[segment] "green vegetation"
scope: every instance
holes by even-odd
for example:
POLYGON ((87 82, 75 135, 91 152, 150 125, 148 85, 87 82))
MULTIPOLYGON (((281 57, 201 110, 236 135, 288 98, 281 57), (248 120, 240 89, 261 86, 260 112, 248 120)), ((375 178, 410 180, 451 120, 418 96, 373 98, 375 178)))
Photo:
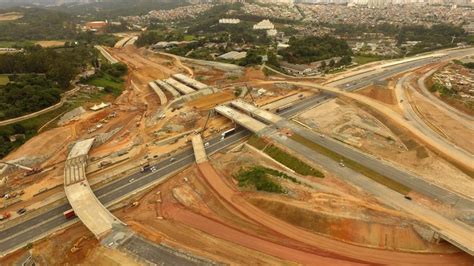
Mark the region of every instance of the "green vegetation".
POLYGON ((109 0, 102 0, 100 1, 88 1, 91 3, 85 4, 80 4, 80 5, 73 3, 68 5, 57 7, 52 7, 49 9, 54 9, 63 12, 67 12, 72 17, 80 16, 83 19, 88 21, 97 20, 114 19, 120 16, 133 16, 146 14, 151 10, 159 9, 162 10, 171 9, 189 4, 183 0, 109 0))
POLYGON ((45 74, 47 78, 55 83, 55 85, 62 89, 66 89, 70 86, 70 81, 79 73, 81 69, 91 62, 95 56, 94 51, 89 47, 83 45, 61 50, 46 48, 42 48, 38 46, 28 48, 25 53, 5 54, 0 56, 0 74, 13 74, 28 73, 45 74))
POLYGON ((0 94, 0 120, 3 120, 20 116, 40 110, 59 102, 61 91, 59 88, 55 87, 53 83, 45 78, 45 76, 37 75, 23 75, 21 76, 13 76, 11 82, 1 87, 0 94))
POLYGON ((361 65, 377 61, 383 60, 384 58, 380 56, 372 55, 357 55, 355 56, 354 57, 353 62, 359 64, 357 65, 361 65))
POLYGON ((464 63, 463 66, 470 69, 474 69, 474 62, 467 62, 469 63, 464 63))
POLYGON ((119 38, 113 35, 109 34, 96 34, 92 32, 82 32, 78 34, 77 33, 76 40, 80 43, 90 45, 103 45, 111 47, 113 47, 118 40, 119 38))
POLYGON ((428 28, 421 26, 405 26, 401 28, 399 33, 397 36, 397 40, 399 45, 406 41, 419 41, 411 50, 408 54, 413 54, 430 51, 436 49, 447 47, 452 47, 456 45, 456 42, 462 41, 466 39, 466 34, 464 30, 460 27, 447 24, 438 24, 428 28), (456 41, 452 43, 452 36, 456 37, 456 41))
POLYGON ((247 142, 250 145, 258 149, 259 150, 263 150, 268 144, 264 141, 255 135, 252 135, 247 142))
POLYGON ((262 62, 262 56, 260 56, 258 51, 253 49, 248 51, 246 57, 240 61, 239 65, 243 66, 247 66, 260 65, 262 62))
POLYGON ((22 18, 12 21, 7 21, 0 23, 0 40, 7 41, 38 40, 73 39, 76 33, 76 29, 75 25, 68 14, 61 12, 51 10, 36 8, 18 8, 9 10, 9 12, 15 11, 24 14, 22 18))
POLYGON ((293 37, 290 40, 290 47, 281 50, 279 53, 287 61, 291 63, 304 64, 336 57, 351 56, 352 52, 346 41, 334 38, 329 36, 323 37, 306 37, 301 39, 297 39, 293 37))
POLYGON ((434 92, 438 92, 442 95, 440 96, 452 96, 456 94, 456 93, 448 88, 442 84, 438 82, 435 82, 430 88, 429 90, 434 93, 434 92))
POLYGON ((323 173, 315 169, 299 159, 278 148, 274 145, 268 144, 263 140, 255 136, 253 136, 249 139, 248 143, 258 149, 261 150, 277 161, 284 165, 293 170, 297 173, 303 175, 308 175, 321 178, 325 176, 323 173))
POLYGON ((103 87, 105 93, 111 93, 115 96, 119 96, 121 93, 124 87, 123 80, 119 79, 116 78, 107 74, 102 74, 104 75, 97 76, 87 81, 88 84, 93 85, 99 87, 103 87))
POLYGON ((266 168, 255 166, 248 169, 240 169, 238 173, 233 176, 238 182, 239 187, 252 187, 259 191, 263 191, 275 193, 284 193, 285 191, 281 185, 274 180, 266 169, 266 168))
MULTIPOLYGON (((7 119, 20 116, 43 109, 60 101, 60 94, 68 89, 71 81, 95 56, 93 52, 89 47, 81 46, 65 49, 59 51, 54 49, 44 49, 37 46, 28 48, 25 53, 8 54, 0 55, 0 74, 9 74, 10 82, 2 86, 0 92, 0 119, 7 119)), ((4 81, 6 76, 2 76, 4 81)))
POLYGON ((122 77, 127 73, 127 65, 121 63, 111 64, 103 63, 101 67, 96 73, 96 74, 89 78, 81 81, 84 83, 90 84, 95 86, 104 88, 104 93, 108 94, 110 93, 116 97, 120 95, 123 90, 124 86, 124 81, 122 77))
POLYGON ((9 83, 10 80, 9 79, 8 75, 0 75, 0 86, 3 86, 9 83))
POLYGON ((395 181, 380 174, 350 159, 344 157, 328 149, 317 144, 312 141, 307 139, 302 136, 296 134, 290 137, 293 140, 307 147, 336 161, 343 161, 344 165, 370 178, 375 181, 392 189, 404 195, 408 194, 411 191, 408 187, 395 181))

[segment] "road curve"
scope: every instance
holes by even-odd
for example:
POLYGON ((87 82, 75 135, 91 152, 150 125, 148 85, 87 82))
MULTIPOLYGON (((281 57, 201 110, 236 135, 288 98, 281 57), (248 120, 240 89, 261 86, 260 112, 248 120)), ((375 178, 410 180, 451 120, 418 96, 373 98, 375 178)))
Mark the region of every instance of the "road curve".
MULTIPOLYGON (((350 92, 347 92, 339 89, 310 82, 305 82, 285 81, 286 83, 313 88, 329 92, 350 98, 358 102, 369 106, 389 118, 400 126, 406 129, 416 136, 426 144, 445 157, 456 163, 469 171, 469 172, 474 173, 474 158, 472 154, 464 152, 460 150, 453 149, 452 145, 441 142, 435 141, 418 129, 397 113, 388 107, 374 100, 362 95, 350 92)), ((263 81, 262 84, 281 83, 283 81, 263 81)))

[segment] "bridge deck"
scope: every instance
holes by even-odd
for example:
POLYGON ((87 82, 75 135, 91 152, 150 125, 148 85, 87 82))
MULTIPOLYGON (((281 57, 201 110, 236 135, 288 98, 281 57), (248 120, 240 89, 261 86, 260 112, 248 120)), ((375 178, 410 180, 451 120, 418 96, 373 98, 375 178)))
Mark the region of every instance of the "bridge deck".
POLYGON ((181 94, 173 87, 167 83, 161 80, 156 80, 155 82, 160 88, 165 90, 169 92, 172 96, 176 98, 181 96, 181 94))
POLYGON ((266 128, 268 126, 261 122, 245 114, 241 113, 237 111, 236 110, 224 105, 219 106, 215 107, 215 110, 220 114, 234 121, 238 124, 247 128, 253 132, 253 133, 257 133, 266 128))
POLYGON ((165 80, 166 84, 167 83, 183 94, 189 94, 194 92, 196 91, 192 88, 182 83, 175 80, 175 79, 170 78, 165 80))
POLYGON ((160 100, 161 105, 166 105, 168 101, 166 96, 159 86, 154 82, 152 81, 153 82, 149 82, 149 85, 152 89, 158 96, 160 100))
POLYGON ((200 134, 199 134, 192 137, 192 144, 194 152, 196 163, 200 164, 201 163, 208 161, 205 149, 202 138, 200 134))
POLYGON ((64 174, 64 178, 65 194, 75 213, 84 224, 98 239, 102 237, 112 230, 112 226, 114 222, 119 222, 119 220, 108 211, 100 202, 94 194, 86 179, 87 154, 92 146, 94 139, 90 139, 78 142, 72 148, 65 165, 64 174))
POLYGON ((209 86, 196 80, 185 75, 178 73, 180 74, 176 74, 172 75, 173 78, 179 81, 184 83, 189 86, 193 87, 195 89, 200 90, 208 88, 209 86))
POLYGON ((272 113, 261 109, 253 105, 241 100, 236 100, 231 102, 231 105, 243 111, 248 112, 257 117, 268 123, 278 123, 278 122, 283 120, 283 118, 278 115, 272 113))

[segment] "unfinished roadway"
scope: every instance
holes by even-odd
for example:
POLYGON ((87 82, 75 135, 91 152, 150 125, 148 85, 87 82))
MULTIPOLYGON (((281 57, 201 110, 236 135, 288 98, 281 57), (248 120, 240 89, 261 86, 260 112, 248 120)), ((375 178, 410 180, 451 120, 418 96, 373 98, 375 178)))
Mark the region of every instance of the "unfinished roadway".
MULTIPOLYGON (((232 114, 237 115, 235 121, 255 133, 270 138, 306 158, 322 165, 333 160, 322 155, 300 143, 278 133, 277 128, 288 128, 297 134, 323 147, 333 151, 362 165, 378 173, 404 185, 417 192, 462 210, 474 211, 474 202, 459 195, 430 183, 419 177, 376 159, 330 138, 323 137, 309 130, 289 121, 282 117, 259 108, 237 99, 229 104, 241 110, 226 111, 225 115, 229 118, 232 114), (253 120, 268 123, 265 128, 256 130, 253 120)), ((452 220, 422 206, 407 200, 400 194, 385 187, 372 181, 349 168, 344 168, 350 171, 350 175, 344 175, 346 181, 354 183, 381 198, 391 206, 403 209, 427 224, 444 239, 470 254, 474 256, 474 244, 471 237, 473 228, 463 223, 452 220), (398 195, 393 198, 387 196, 398 195)), ((216 108, 217 113, 223 114, 222 108, 216 108)), ((328 164, 334 168, 334 162, 328 164)))
MULTIPOLYGON (((444 264, 450 262, 452 258, 445 257, 441 255, 409 253, 364 247, 354 245, 336 240, 313 233, 293 225, 277 218, 265 212, 248 202, 235 190, 226 182, 224 177, 217 173, 213 166, 205 157, 205 150, 199 136, 193 137, 193 146, 196 156, 196 162, 200 173, 210 186, 228 206, 240 212, 243 216, 260 225, 276 232, 281 235, 308 245, 317 249, 309 254, 302 254, 293 260, 303 264, 311 264, 317 260, 320 263, 339 265, 349 264, 353 265, 370 263, 383 264, 415 264, 421 262, 432 264, 444 264)), ((288 254, 275 254, 270 252, 269 254, 285 259, 288 254)), ((299 252, 297 249, 292 252, 299 252)))
MULTIPOLYGON (((43 210, 31 217, 29 217, 24 221, 5 227, 0 230, 0 254, 4 255, 23 247, 26 243, 33 242, 46 236, 64 226, 68 224, 69 221, 65 219, 62 213, 71 208, 68 204, 63 204, 48 210, 43 210)), ((125 196, 147 187, 164 177, 176 171, 185 167, 195 161, 192 149, 186 149, 175 155, 176 161, 170 164, 168 160, 164 160, 155 165, 158 170, 156 173, 149 174, 137 173, 127 176, 96 190, 95 193, 104 205, 109 206, 123 198, 125 196), (131 183, 127 181, 133 177, 136 181, 131 183)), ((353 90, 364 86, 370 84, 375 80, 382 79, 431 62, 431 59, 424 59, 405 65, 401 65, 391 69, 387 69, 382 73, 374 75, 360 76, 360 80, 356 83, 349 81, 342 85, 344 88, 353 90)), ((220 136, 207 141, 211 144, 205 149, 208 153, 217 151, 239 142, 244 138, 249 136, 249 131, 239 127, 234 134, 222 140, 220 136)), ((279 113, 281 116, 290 117, 296 114, 334 97, 329 93, 323 93, 321 94, 301 101, 297 104, 279 113)), ((430 263, 449 264, 445 257, 456 255, 441 255, 435 254, 431 256, 420 257, 419 261, 430 263), (428 257, 435 258, 435 260, 423 260, 428 257)), ((340 171, 348 171, 348 176, 353 175, 351 180, 355 181, 360 179, 366 183, 366 178, 347 168, 344 168, 340 171)), ((335 170, 338 166, 338 164, 328 159, 326 166, 327 168, 332 162, 335 170)), ((374 187, 379 186, 382 193, 386 188, 374 182, 370 182, 374 187)), ((386 195, 390 195, 396 193, 388 189, 386 195)), ((459 55, 464 51, 456 51, 459 55)), ((315 157, 316 160, 321 157, 315 157)), ((394 194, 393 198, 398 195, 394 194)))
POLYGON ((94 139, 87 139, 76 143, 72 148, 65 163, 64 174, 64 187, 66 196, 75 213, 83 223, 99 240, 112 231, 114 223, 119 223, 121 222, 102 205, 93 192, 86 178, 86 169, 88 153, 94 142, 94 139))
MULTIPOLYGON (((332 87, 325 85, 321 85, 311 82, 299 82, 287 81, 286 83, 319 90, 332 93, 336 95, 347 97, 360 103, 368 106, 384 116, 389 118, 399 126, 407 130, 436 152, 453 163, 459 166, 471 174, 474 174, 474 156, 470 153, 460 149, 454 149, 452 144, 437 140, 428 135, 427 135, 405 118, 387 106, 363 95, 342 90, 338 88, 332 87)), ((280 81, 266 81, 261 84, 268 84, 283 83, 280 81)))

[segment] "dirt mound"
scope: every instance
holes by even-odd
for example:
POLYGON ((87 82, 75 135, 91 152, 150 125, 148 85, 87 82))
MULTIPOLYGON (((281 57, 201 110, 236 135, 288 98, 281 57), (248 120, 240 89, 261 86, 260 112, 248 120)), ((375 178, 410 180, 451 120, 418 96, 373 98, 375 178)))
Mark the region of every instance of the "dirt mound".
POLYGON ((393 91, 384 87, 375 85, 373 85, 359 91, 358 92, 358 93, 371 98, 375 99, 384 103, 392 105, 396 104, 396 98, 393 91))
POLYGON ((419 236, 409 223, 402 222, 398 219, 394 219, 394 224, 385 224, 372 222, 337 216, 302 208, 286 203, 259 198, 248 199, 252 204, 276 217, 294 225, 334 238, 359 245, 394 250, 424 252, 446 252, 446 246, 428 243, 419 236))
POLYGON ((186 105, 190 107, 195 108, 201 111, 206 110, 208 110, 220 104, 231 100, 235 98, 235 96, 231 93, 233 92, 225 91, 226 92, 222 91, 223 92, 219 92, 198 98, 198 99, 188 102, 186 105))

